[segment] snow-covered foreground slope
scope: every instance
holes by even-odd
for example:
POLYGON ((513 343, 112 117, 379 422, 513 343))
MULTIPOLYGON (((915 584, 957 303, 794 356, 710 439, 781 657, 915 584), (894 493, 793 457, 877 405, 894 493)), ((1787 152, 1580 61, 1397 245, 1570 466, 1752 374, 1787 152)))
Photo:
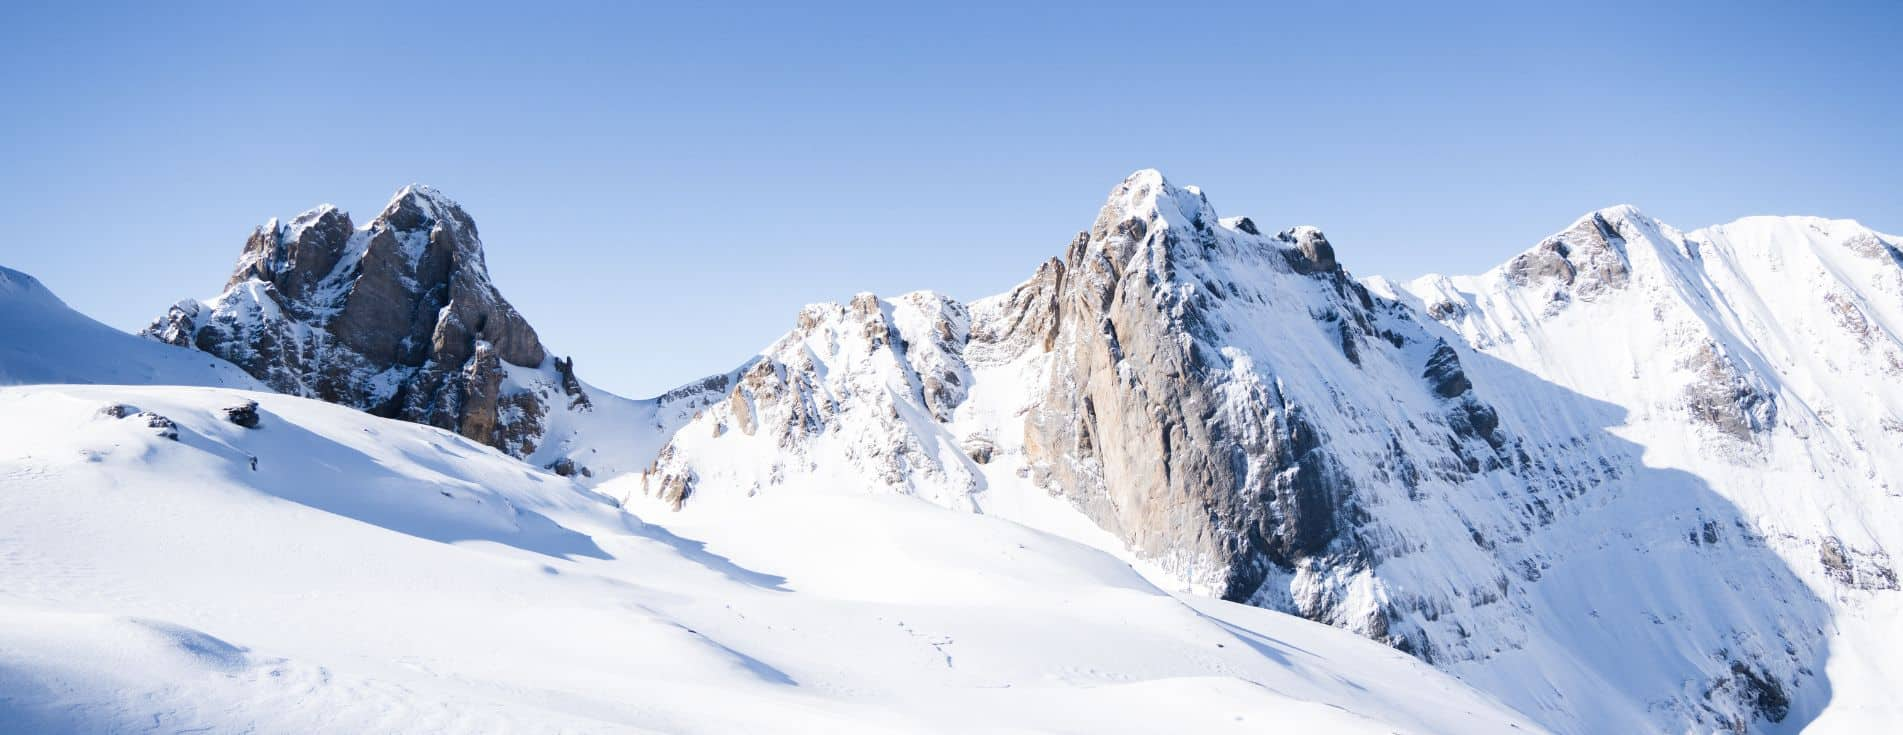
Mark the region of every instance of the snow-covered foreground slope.
POLYGON ((205 354, 139 339, 75 312, 35 278, 0 265, 0 385, 40 383, 98 383, 204 385, 263 389, 256 381, 231 364, 205 354))
POLYGON ((0 731, 654 731, 665 732, 854 731, 1259 732, 1268 727, 1337 732, 1527 732, 1538 728, 1418 661, 1338 630, 1234 604, 1170 597, 1106 554, 992 518, 952 512, 909 498, 834 494, 766 498, 713 520, 679 516, 648 524, 584 488, 448 432, 301 398, 212 388, 29 386, 0 392, 0 731), (228 422, 221 410, 253 399, 262 405, 256 429, 228 422), (173 439, 141 417, 156 414, 172 422, 173 439))

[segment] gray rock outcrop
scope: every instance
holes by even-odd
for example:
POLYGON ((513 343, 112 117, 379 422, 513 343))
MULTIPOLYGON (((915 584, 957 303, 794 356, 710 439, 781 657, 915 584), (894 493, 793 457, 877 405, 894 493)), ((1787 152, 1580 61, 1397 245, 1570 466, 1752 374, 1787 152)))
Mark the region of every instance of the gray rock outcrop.
POLYGON ((226 420, 243 428, 256 428, 260 425, 259 406, 255 401, 246 401, 240 404, 222 409, 222 414, 226 420))
MULTIPOLYGON (((352 406, 378 415, 438 426, 522 457, 534 452, 544 430, 545 399, 510 382, 510 366, 540 371, 549 358, 536 333, 490 282, 476 224, 462 207, 429 187, 406 186, 367 226, 354 227, 348 214, 327 204, 283 223, 274 220, 250 235, 223 294, 207 302, 181 301, 142 332, 170 344, 199 349, 230 361, 277 391, 352 406)), ((572 374, 572 362, 563 362, 563 384, 572 406, 586 406, 590 401, 572 374)))

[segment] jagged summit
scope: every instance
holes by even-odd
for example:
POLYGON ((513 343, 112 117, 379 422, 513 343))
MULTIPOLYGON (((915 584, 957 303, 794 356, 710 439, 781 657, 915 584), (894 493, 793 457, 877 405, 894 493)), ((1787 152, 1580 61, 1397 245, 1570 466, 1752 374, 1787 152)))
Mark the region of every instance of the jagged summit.
POLYGON ((1658 221, 1644 212, 1638 206, 1628 203, 1621 203, 1598 208, 1582 215, 1575 220, 1575 224, 1596 215, 1611 220, 1629 220, 1654 223, 1658 221))
MULTIPOLYGON (((1592 301, 1603 294, 1624 289, 1638 271, 1655 272, 1688 253, 1674 244, 1680 236, 1678 231, 1626 203, 1588 211, 1567 227, 1547 237, 1479 277, 1484 281, 1538 290, 1551 295, 1547 311, 1556 311, 1575 301, 1592 301)), ((1443 291, 1444 295, 1426 299, 1429 315, 1439 320, 1459 310, 1457 278, 1431 272, 1402 285, 1375 278, 1369 281, 1385 291, 1443 291)))
POLYGON ((1340 270, 1332 246, 1318 228, 1306 226, 1293 227, 1273 236, 1265 236, 1257 223, 1249 217, 1222 218, 1199 187, 1174 185, 1157 169, 1142 169, 1128 176, 1111 191, 1090 229, 1079 234, 1067 259, 1075 261, 1098 251, 1109 257, 1119 277, 1133 269, 1146 266, 1156 273, 1167 275, 1182 262, 1252 260, 1268 253, 1298 273, 1332 273, 1340 270))
MULTIPOLYGON (((1202 229, 1217 223, 1215 211, 1199 188, 1194 186, 1175 186, 1157 169, 1142 169, 1130 175, 1111 191, 1093 228, 1093 234, 1106 227, 1114 228, 1132 219, 1142 220, 1147 227, 1180 227, 1192 230, 1202 229)), ((1125 232, 1140 240, 1142 235, 1125 232)))
POLYGON ((394 194, 386 205, 386 210, 390 206, 406 200, 413 200, 419 202, 426 203, 430 206, 446 209, 450 208, 461 209, 461 205, 455 200, 437 188, 426 184, 413 182, 401 188, 394 194))
POLYGON ((417 229, 431 226, 439 222, 448 227, 456 228, 472 242, 479 254, 480 244, 475 223, 460 204, 435 188, 419 184, 411 184, 399 190, 386 205, 378 217, 401 229, 417 229))
POLYGON ((412 184, 398 191, 375 218, 358 228, 347 212, 328 204, 307 211, 284 223, 275 219, 251 233, 223 293, 210 301, 183 300, 145 330, 147 335, 175 345, 194 347, 228 359, 278 391, 347 404, 376 413, 445 427, 519 455, 534 453, 542 431, 543 402, 526 386, 512 384, 505 366, 561 374, 559 383, 577 406, 589 403, 565 362, 552 368, 537 333, 490 282, 475 221, 461 206, 434 188, 412 184))

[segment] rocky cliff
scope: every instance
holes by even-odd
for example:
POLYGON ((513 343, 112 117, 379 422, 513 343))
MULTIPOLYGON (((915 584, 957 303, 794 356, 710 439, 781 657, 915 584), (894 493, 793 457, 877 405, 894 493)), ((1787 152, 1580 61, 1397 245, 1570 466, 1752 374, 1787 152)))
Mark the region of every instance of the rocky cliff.
POLYGON ((428 186, 403 188, 371 222, 357 228, 347 213, 327 204, 282 223, 274 219, 251 234, 223 293, 209 301, 183 300, 152 323, 143 334, 167 343, 199 349, 225 359, 280 392, 349 405, 376 414, 449 429, 519 457, 534 455, 545 437, 550 410, 588 411, 592 397, 572 375, 572 361, 551 360, 534 330, 490 282, 477 225, 461 206, 428 186))

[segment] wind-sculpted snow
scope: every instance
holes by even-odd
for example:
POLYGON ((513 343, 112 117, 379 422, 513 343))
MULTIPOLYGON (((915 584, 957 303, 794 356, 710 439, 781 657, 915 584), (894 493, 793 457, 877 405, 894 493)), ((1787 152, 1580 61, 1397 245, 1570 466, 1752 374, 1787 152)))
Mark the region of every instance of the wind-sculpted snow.
MULTIPOLYGON (((614 486, 712 514, 762 496, 846 491, 916 495, 949 507, 1009 517, 1117 551, 1172 586, 1301 615, 1383 641, 1472 680, 1557 729, 1576 732, 1772 728, 1810 721, 1832 696, 1825 672, 1832 610, 1791 568, 1757 524, 1700 474, 1647 464, 1649 445, 1622 434, 1629 410, 1492 357, 1423 313, 1458 313, 1462 307, 1412 304, 1378 282, 1373 292, 1343 271, 1336 246, 1314 227, 1267 235, 1249 218, 1221 219, 1200 192, 1141 171, 1115 189, 1091 228, 1015 290, 965 306, 929 293, 808 308, 795 331, 763 353, 730 395, 676 434, 640 483, 614 486)), ((1626 261, 1617 217, 1593 216, 1502 269, 1503 279, 1564 292, 1539 312, 1581 311, 1644 280, 1626 261)), ((1703 420, 1724 436, 1773 420, 1776 407, 1716 349, 1684 358, 1702 379, 1703 420)), ((1856 546, 1844 545, 1840 567, 1857 570, 1856 546)))

